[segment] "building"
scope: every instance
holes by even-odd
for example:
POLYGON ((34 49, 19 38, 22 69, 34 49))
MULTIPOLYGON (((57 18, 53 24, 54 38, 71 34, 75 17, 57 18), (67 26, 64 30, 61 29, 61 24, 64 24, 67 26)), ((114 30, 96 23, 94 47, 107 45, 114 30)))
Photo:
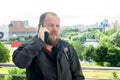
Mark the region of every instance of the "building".
POLYGON ((9 25, 9 37, 12 37, 10 38, 18 36, 23 36, 36 35, 37 29, 38 28, 30 27, 25 27, 24 22, 25 21, 11 21, 9 25))
POLYGON ((110 24, 110 29, 114 29, 116 31, 120 31, 120 23, 117 21, 114 22, 110 24))
POLYGON ((9 34, 8 36, 9 32, 8 34, 9 30, 9 29, 7 25, 2 25, 4 26, 0 26, 0 41, 7 41, 8 39, 9 34))

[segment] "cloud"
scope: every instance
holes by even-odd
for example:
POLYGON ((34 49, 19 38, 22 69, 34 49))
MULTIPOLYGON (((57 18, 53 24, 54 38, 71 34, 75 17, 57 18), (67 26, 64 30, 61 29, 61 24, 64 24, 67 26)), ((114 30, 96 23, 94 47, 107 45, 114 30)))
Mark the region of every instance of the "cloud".
POLYGON ((94 23, 96 19, 97 22, 97 19, 102 18, 106 16, 108 17, 113 16, 120 16, 120 9, 119 0, 0 0, 0 19, 1 24, 5 23, 5 24, 12 20, 24 20, 28 19, 29 20, 31 25, 36 25, 38 22, 39 17, 43 12, 50 11, 55 12, 59 15, 60 15, 62 19, 62 23, 70 24, 69 23, 69 22, 76 23, 82 22, 85 23, 91 22, 92 24, 92 20, 94 23))

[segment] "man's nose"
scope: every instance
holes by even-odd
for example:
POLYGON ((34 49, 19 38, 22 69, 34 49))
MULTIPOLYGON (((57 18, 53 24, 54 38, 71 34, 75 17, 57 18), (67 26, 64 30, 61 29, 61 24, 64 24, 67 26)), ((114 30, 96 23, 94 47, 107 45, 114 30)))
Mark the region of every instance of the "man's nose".
POLYGON ((57 25, 55 25, 51 28, 54 30, 57 30, 57 25))

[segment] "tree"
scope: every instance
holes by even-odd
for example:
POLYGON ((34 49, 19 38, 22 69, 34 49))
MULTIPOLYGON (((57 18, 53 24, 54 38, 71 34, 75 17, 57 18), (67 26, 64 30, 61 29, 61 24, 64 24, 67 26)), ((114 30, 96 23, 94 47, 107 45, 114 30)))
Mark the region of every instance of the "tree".
POLYGON ((91 45, 89 45, 85 47, 83 51, 83 56, 84 60, 88 61, 89 62, 93 61, 92 60, 92 57, 95 51, 95 48, 91 45))
POLYGON ((104 63, 106 59, 107 53, 108 49, 107 51, 108 48, 106 46, 102 46, 102 45, 98 47, 97 46, 95 53, 93 55, 93 59, 96 63, 97 62, 98 65, 100 65, 104 66, 104 63))
POLYGON ((10 50, 6 47, 8 46, 6 46, 2 43, 0 41, 0 62, 9 62, 10 57, 9 52, 10 54, 10 50))
POLYGON ((120 32, 116 32, 110 36, 111 38, 111 42, 115 45, 119 47, 120 47, 120 32))
POLYGON ((106 62, 108 62, 112 65, 109 66, 113 66, 120 67, 120 48, 116 46, 112 45, 108 47, 108 54, 106 58, 106 62))
POLYGON ((78 56, 80 59, 81 61, 82 59, 83 61, 82 54, 83 47, 79 40, 74 40, 76 41, 71 41, 71 43, 74 47, 76 51, 78 56))
POLYGON ((120 47, 117 46, 112 44, 110 40, 112 39, 108 36, 104 35, 100 40, 100 44, 99 45, 96 49, 96 51, 93 56, 93 59, 96 63, 97 61, 97 64, 104 66, 115 66, 113 67, 117 66, 115 67, 120 67, 120 61, 119 63, 120 59, 120 47))

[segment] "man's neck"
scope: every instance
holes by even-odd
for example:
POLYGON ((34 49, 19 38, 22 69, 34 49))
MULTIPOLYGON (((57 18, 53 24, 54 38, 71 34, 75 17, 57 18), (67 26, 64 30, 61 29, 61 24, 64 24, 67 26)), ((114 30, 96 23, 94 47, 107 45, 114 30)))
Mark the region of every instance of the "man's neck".
POLYGON ((45 48, 51 52, 52 52, 52 48, 53 46, 46 44, 45 43, 45 48))

